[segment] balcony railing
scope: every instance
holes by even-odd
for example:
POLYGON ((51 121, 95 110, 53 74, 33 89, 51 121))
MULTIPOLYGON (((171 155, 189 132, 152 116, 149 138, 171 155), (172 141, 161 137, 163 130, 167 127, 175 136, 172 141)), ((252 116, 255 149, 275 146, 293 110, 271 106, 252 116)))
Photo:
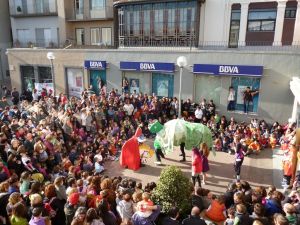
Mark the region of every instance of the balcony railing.
POLYGON ((97 20, 101 20, 112 19, 113 17, 113 7, 104 7, 102 8, 94 8, 90 10, 89 11, 88 13, 84 13, 84 10, 82 9, 75 9, 74 14, 69 19, 68 17, 68 21, 86 21, 97 20))
POLYGON ((10 0, 10 15, 14 17, 18 17, 39 16, 57 16, 57 7, 56 0, 46 0, 42 1, 38 0, 37 1, 31 0, 24 1, 20 0, 10 0))
POLYGON ((41 39, 36 40, 30 39, 26 40, 25 39, 21 40, 15 40, 13 44, 13 47, 18 48, 32 48, 36 47, 45 48, 59 48, 60 46, 60 44, 56 41, 41 39))

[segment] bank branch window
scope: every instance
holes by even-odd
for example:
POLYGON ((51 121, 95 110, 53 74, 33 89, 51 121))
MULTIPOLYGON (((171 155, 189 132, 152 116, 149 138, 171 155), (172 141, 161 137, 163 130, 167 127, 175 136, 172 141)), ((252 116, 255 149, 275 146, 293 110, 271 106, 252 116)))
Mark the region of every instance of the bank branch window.
POLYGON ((277 14, 276 9, 271 9, 267 10, 255 10, 249 11, 248 18, 248 31, 254 32, 261 31, 273 31, 275 30, 276 14, 277 14))
MULTIPOLYGON (((232 77, 231 84, 235 92, 235 111, 244 111, 244 92, 246 91, 247 87, 250 87, 251 92, 255 93, 255 91, 259 91, 260 87, 260 78, 250 77, 232 77)), ((259 97, 259 92, 252 96, 252 101, 250 101, 248 111, 253 113, 257 113, 258 111, 259 97)))
POLYGON ((212 100, 213 100, 216 105, 219 105, 220 103, 220 96, 222 88, 221 80, 220 77, 214 76, 209 76, 198 75, 195 79, 195 93, 196 101, 197 103, 201 101, 204 97, 207 101, 212 100))

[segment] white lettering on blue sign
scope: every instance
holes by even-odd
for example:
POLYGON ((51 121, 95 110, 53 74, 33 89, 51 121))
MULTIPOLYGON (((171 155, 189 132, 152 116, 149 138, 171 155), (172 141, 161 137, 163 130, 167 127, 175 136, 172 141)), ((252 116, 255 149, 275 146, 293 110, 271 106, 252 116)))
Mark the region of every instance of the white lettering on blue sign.
POLYGON ((239 71, 237 66, 219 66, 219 73, 226 73, 235 74, 239 74, 239 71))
POLYGON ((152 63, 140 63, 140 70, 155 70, 155 65, 152 63))
POLYGON ((98 61, 90 61, 90 67, 93 68, 102 68, 103 67, 102 62, 98 61))

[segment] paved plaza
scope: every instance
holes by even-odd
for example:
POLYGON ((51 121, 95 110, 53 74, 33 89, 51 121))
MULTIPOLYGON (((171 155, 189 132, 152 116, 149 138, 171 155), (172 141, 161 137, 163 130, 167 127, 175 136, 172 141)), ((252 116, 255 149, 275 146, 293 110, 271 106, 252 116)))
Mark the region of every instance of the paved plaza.
MULTIPOLYGON (((281 169, 280 156, 277 152, 270 149, 267 149, 262 151, 259 155, 252 155, 249 157, 245 157, 241 174, 241 179, 249 181, 252 186, 268 186, 274 184, 277 188, 281 188, 280 183, 282 174, 281 169)), ((175 149, 174 152, 166 156, 166 159, 162 159, 163 165, 157 166, 154 162, 155 158, 154 156, 146 161, 146 166, 141 168, 137 171, 133 171, 128 169, 124 169, 120 167, 119 162, 107 162, 105 166, 107 170, 106 174, 110 176, 121 176, 131 178, 143 183, 144 185, 149 182, 158 181, 161 170, 169 165, 176 165, 184 172, 187 177, 191 177, 191 151, 186 151, 187 155, 187 162, 178 162, 181 158, 179 149, 175 149)), ((210 170, 208 173, 207 185, 202 186, 209 189, 217 194, 225 191, 227 186, 233 179, 234 172, 233 168, 234 156, 227 153, 217 152, 216 155, 210 154, 209 158, 210 170)))

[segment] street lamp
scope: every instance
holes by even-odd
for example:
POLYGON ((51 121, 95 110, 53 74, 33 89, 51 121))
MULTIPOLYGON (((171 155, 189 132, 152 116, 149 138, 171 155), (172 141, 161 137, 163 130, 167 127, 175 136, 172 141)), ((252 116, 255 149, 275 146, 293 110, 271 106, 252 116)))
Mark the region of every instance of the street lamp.
POLYGON ((48 52, 47 54, 47 58, 50 60, 51 64, 51 73, 52 77, 53 89, 53 94, 54 98, 56 97, 55 90, 56 90, 55 85, 55 81, 54 70, 53 61, 55 58, 55 56, 53 52, 48 52))
POLYGON ((180 74, 179 91, 179 105, 178 109, 179 107, 178 117, 180 120, 181 116, 181 95, 182 83, 182 79, 183 67, 187 66, 187 60, 185 56, 179 56, 177 59, 177 64, 180 68, 180 74))

